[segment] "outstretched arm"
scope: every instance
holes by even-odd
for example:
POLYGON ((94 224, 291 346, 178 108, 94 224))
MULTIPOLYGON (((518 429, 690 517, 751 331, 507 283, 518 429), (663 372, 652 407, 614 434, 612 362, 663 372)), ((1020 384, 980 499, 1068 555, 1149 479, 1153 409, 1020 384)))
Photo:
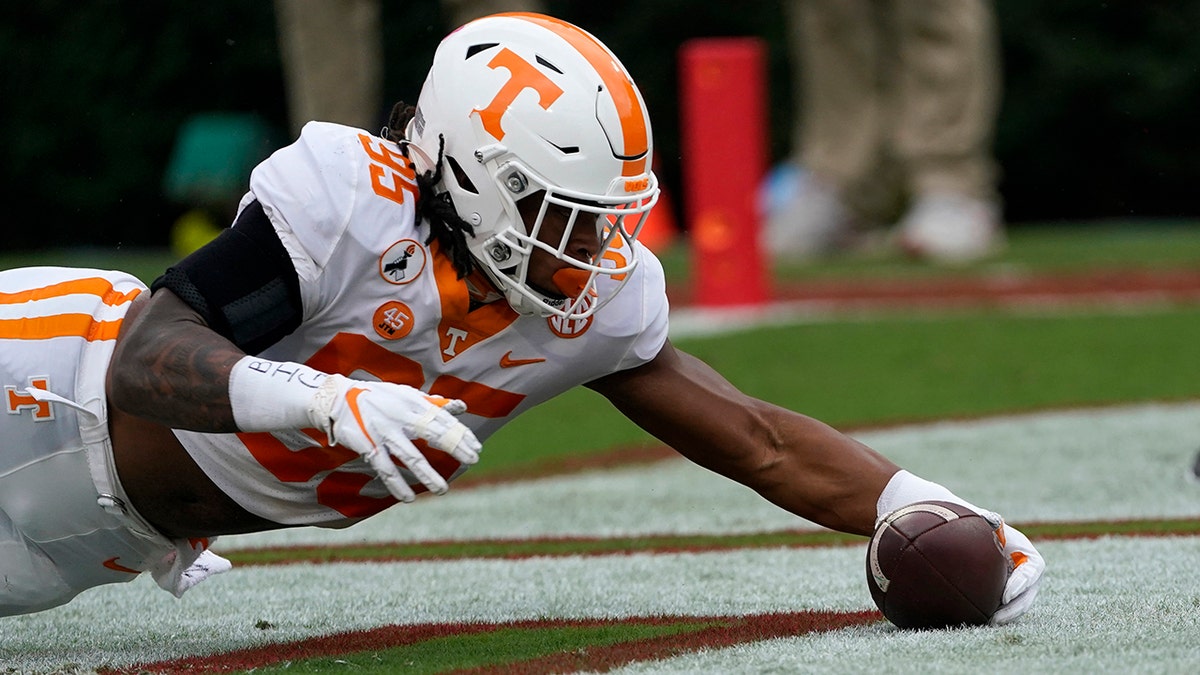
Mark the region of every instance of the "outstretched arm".
POLYGON ((865 535, 872 534, 877 519, 907 504, 934 499, 954 500, 982 513, 996 529, 998 542, 1013 563, 1000 608, 992 617, 992 623, 1007 623, 1027 612, 1036 597, 1045 562, 1026 536, 1005 523, 998 515, 969 504, 944 487, 908 473, 864 445, 818 421, 743 394, 704 362, 677 350, 668 342, 656 358, 640 367, 601 378, 588 386, 605 396, 630 419, 696 463, 749 486, 770 501, 795 514, 832 529, 865 535))
POLYGON ((877 498, 899 467, 864 445, 817 420, 743 394, 711 367, 691 355, 678 351, 668 342, 656 358, 640 367, 606 376, 587 385, 607 398, 631 420, 697 464, 749 486, 771 502, 795 514, 832 529, 866 535, 874 531, 877 498))

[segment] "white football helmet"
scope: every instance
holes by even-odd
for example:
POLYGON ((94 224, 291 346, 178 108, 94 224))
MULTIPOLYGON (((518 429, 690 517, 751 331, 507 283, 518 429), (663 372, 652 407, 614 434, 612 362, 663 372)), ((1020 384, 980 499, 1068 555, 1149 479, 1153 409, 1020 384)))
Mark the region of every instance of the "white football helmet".
POLYGON ((444 138, 444 166, 437 190, 449 193, 457 213, 476 230, 468 242, 473 256, 518 313, 579 319, 593 314, 624 285, 637 260, 631 246, 660 190, 651 168, 652 142, 650 123, 641 94, 622 64, 599 40, 574 25, 540 14, 510 13, 484 17, 459 28, 440 43, 405 135, 421 169, 432 169, 439 152, 439 137, 444 138), (572 265, 573 292, 564 300, 548 296, 527 284, 530 257, 537 248, 572 265), (600 247, 590 261, 580 261, 565 252, 576 218, 583 212, 595 213, 600 247), (570 209, 570 219, 560 241, 539 241, 543 220, 551 204, 570 209), (535 222, 526 225, 519 214, 516 201, 542 191, 542 202, 535 222))

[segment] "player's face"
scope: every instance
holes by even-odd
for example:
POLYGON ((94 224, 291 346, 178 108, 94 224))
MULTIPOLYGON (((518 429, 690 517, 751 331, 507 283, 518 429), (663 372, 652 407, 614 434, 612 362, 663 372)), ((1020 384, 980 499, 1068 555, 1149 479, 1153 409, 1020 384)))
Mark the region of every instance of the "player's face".
MULTIPOLYGON (((600 241, 597 231, 597 214, 580 211, 575 219, 564 254, 572 258, 591 264, 600 246, 600 241)), ((571 265, 540 248, 535 248, 530 258, 527 282, 539 292, 551 298, 563 299, 567 296, 553 281, 554 273, 571 265)), ((571 209, 550 203, 537 236, 538 240, 556 249, 561 243, 571 216, 571 209)), ((531 230, 537 218, 542 202, 539 194, 518 201, 518 207, 527 228, 531 230)))

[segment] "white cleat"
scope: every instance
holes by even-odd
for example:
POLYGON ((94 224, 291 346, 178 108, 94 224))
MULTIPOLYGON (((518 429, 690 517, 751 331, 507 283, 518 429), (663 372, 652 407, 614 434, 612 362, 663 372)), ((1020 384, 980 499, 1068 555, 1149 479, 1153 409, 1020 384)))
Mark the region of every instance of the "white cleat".
POLYGON ((953 194, 926 194, 917 199, 895 228, 897 243, 905 252, 916 258, 949 265, 965 265, 995 254, 1004 248, 1005 238, 998 205, 989 201, 953 194))
POLYGON ((833 186, 808 174, 799 178, 791 194, 781 203, 771 207, 766 218, 765 241, 771 258, 799 260, 825 256, 849 247, 854 232, 853 215, 833 186))

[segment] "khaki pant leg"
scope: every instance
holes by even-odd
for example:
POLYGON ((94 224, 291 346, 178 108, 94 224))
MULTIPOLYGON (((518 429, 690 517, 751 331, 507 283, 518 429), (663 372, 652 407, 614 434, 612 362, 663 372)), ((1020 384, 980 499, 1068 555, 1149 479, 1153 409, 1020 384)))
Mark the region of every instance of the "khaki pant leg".
POLYGON ((376 0, 275 0, 281 54, 288 97, 290 123, 295 134, 307 122, 313 120, 335 122, 374 131, 383 122, 382 93, 383 54, 380 1, 376 0))
POLYGON ((997 171, 991 151, 1001 89, 998 37, 993 10, 989 0, 897 0, 892 3, 898 49, 897 90, 899 107, 891 149, 903 167, 910 192, 953 192, 993 200, 997 171))
POLYGON ((876 165, 884 133, 884 113, 879 88, 880 43, 874 2, 870 0, 791 0, 785 4, 794 79, 796 119, 792 141, 798 148, 799 159, 806 168, 841 188, 850 188, 866 179, 876 165))

